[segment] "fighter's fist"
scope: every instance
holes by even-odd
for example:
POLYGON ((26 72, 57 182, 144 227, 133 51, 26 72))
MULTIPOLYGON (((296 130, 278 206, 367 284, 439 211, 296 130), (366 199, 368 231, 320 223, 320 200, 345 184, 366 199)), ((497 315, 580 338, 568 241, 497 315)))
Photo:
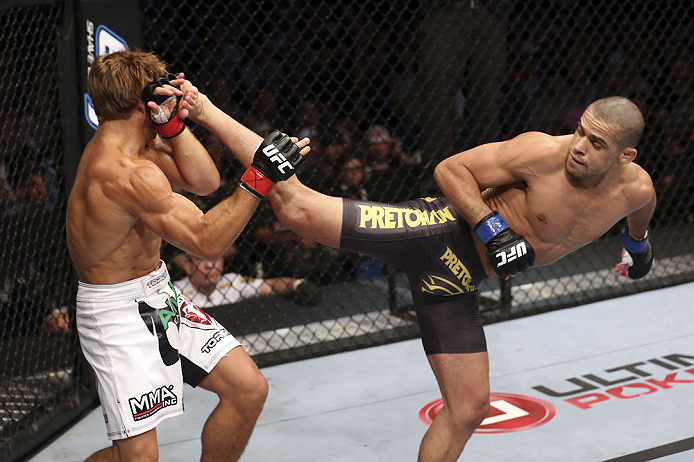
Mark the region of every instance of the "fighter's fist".
POLYGON ((487 256, 496 273, 500 278, 505 279, 518 273, 525 271, 535 264, 536 259, 534 250, 524 237, 514 232, 496 211, 483 218, 475 227, 475 231, 487 248, 487 256))
POLYGON ((183 132, 185 126, 178 113, 178 104, 182 96, 179 86, 173 84, 172 82, 178 80, 177 76, 171 73, 169 73, 164 76, 155 79, 143 89, 142 95, 142 99, 149 111, 151 117, 159 134, 165 138, 172 138, 183 132), (156 91, 159 87, 167 90, 166 92, 156 91))
POLYGON ((242 176, 240 186, 261 199, 265 198, 277 181, 285 181, 295 174, 302 164, 304 160, 299 147, 286 135, 274 129, 260 144, 256 149, 252 164, 242 176))
POLYGON ((622 261, 613 269, 617 273, 635 280, 644 277, 650 270, 654 261, 654 254, 652 245, 648 238, 648 232, 644 238, 640 240, 632 238, 626 228, 624 232, 622 256, 622 261))

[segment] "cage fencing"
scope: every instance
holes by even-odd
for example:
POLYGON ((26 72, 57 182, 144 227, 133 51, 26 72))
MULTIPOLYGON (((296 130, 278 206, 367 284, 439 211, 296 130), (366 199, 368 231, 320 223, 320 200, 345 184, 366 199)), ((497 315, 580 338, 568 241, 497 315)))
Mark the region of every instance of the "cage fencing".
MULTIPOLYGON (((647 124, 636 161, 651 174, 660 200, 650 228, 657 259, 652 274, 634 283, 610 272, 620 258, 622 222, 595 242, 547 267, 537 268, 506 283, 486 280, 480 287, 482 314, 486 322, 523 316, 693 280, 692 267, 692 169, 694 141, 694 77, 692 11, 687 1, 664 2, 471 0, 467 1, 251 1, 139 0, 144 49, 158 53, 174 72, 182 71, 223 110, 262 136, 274 128, 312 140, 310 162, 300 174, 302 182, 326 194, 389 202, 441 194, 433 180, 433 168, 441 159, 484 142, 508 139, 524 131, 537 130, 557 135, 572 133, 585 106, 603 95, 628 95, 643 111, 647 124)), ((0 272, 0 311, 4 323, 0 338, 0 458, 10 460, 25 454, 95 401, 89 373, 84 371, 74 326, 75 281, 65 244, 64 216, 70 172, 80 152, 64 154, 63 135, 69 115, 61 112, 59 62, 60 16, 68 2, 35 1, 0 7, 0 73, 7 89, 0 97, 4 113, 0 121, 0 229, 3 263, 0 272)), ((418 333, 405 276, 377 261, 312 243, 282 228, 268 204, 263 204, 222 262, 202 263, 166 245, 162 253, 179 288, 227 327, 261 366, 415 337, 418 333)), ((203 209, 208 209, 235 189, 243 169, 217 139, 192 126, 222 172, 222 187, 209 197, 190 197, 203 209)))
MULTIPOLYGON (((692 256, 688 249, 692 223, 691 180, 682 172, 691 171, 691 118, 687 114, 692 105, 691 12, 686 2, 536 1, 499 1, 233 2, 140 2, 146 46, 167 61, 171 70, 182 71, 225 112, 263 136, 274 128, 312 140, 309 164, 299 175, 305 184, 326 194, 388 202, 441 194, 433 181, 433 168, 442 158, 485 142, 507 139, 532 129, 556 135, 573 133, 583 109, 592 101, 606 95, 625 95, 637 103, 648 120, 637 160, 653 177, 660 201, 651 228, 658 263, 650 276, 639 282, 626 281, 610 271, 620 259, 622 221, 599 241, 547 268, 538 268, 509 282, 485 281, 480 288, 483 316, 489 322, 594 301, 690 280, 692 256)), ((215 294, 197 299, 238 337, 261 365, 417 336, 406 279, 397 270, 363 257, 309 242, 282 227, 267 204, 263 204, 227 257, 212 270, 198 269, 170 247, 169 270, 187 287, 189 296, 197 292, 191 278, 218 285, 215 294), (285 276, 308 280, 315 303, 305 304, 299 293, 288 296, 279 284, 270 297, 245 295, 231 281, 240 278, 274 281, 285 276)), ((202 130, 196 131, 222 172, 224 186, 211 197, 192 198, 205 210, 233 191, 242 169, 220 142, 202 130)))

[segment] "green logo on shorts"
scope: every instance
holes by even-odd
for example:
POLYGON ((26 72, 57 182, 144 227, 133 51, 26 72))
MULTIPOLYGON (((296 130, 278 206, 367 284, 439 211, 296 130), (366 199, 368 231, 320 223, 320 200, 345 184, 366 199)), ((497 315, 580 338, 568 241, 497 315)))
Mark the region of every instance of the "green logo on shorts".
POLYGON ((165 300, 165 302, 169 309, 160 309, 158 314, 160 319, 161 324, 164 328, 164 330, 168 330, 169 322, 173 319, 177 326, 178 324, 179 316, 180 310, 179 312, 178 294, 176 289, 171 281, 167 282, 175 295, 165 300))

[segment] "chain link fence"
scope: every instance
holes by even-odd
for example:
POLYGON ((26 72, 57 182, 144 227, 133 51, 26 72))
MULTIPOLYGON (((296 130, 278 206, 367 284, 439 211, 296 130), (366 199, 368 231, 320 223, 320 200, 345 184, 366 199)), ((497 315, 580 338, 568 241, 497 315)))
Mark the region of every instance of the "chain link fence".
MULTIPOLYGON (((440 193, 433 181, 433 167, 446 156, 486 142, 506 139, 532 129, 557 135, 572 133, 585 106, 602 95, 630 96, 642 110, 648 122, 637 161, 652 174, 660 202, 651 227, 658 263, 647 279, 634 283, 611 273, 621 252, 620 222, 599 241, 547 268, 538 268, 509 282, 487 281, 480 287, 483 315, 488 323, 691 280, 692 181, 685 173, 692 169, 692 17, 687 2, 466 1, 316 2, 180 2, 140 1, 147 48, 164 58, 175 72, 181 70, 225 111, 262 136, 274 128, 312 139, 311 161, 299 176, 308 186, 331 195, 395 202, 440 193)), ((311 243, 282 228, 267 203, 263 204, 225 260, 197 267, 170 248, 170 270, 190 297, 196 293, 194 279, 207 284, 208 295, 197 293, 197 301, 227 326, 262 365, 415 336, 408 285, 403 275, 372 260, 311 243), (282 277, 307 279, 306 290, 287 295, 282 277), (247 290, 240 277, 264 279, 275 290, 247 290)), ((193 199, 205 210, 233 191, 242 168, 218 140, 201 130, 196 132, 215 159, 225 180, 222 189, 211 197, 193 199)))
POLYGON ((79 398, 89 388, 91 379, 80 366, 81 356, 73 324, 74 314, 75 281, 67 249, 64 228, 66 201, 63 165, 61 112, 59 102, 59 39, 62 2, 46 2, 40 5, 0 9, 0 74, 4 89, 0 97, 3 114, 0 118, 0 272, 0 453, 0 460, 10 460, 8 454, 25 452, 27 447, 35 446, 40 427, 54 431, 66 422, 65 416, 69 411, 76 412, 85 402, 79 398))
MULTIPOLYGON (((689 2, 544 1, 344 1, 340 2, 139 0, 145 49, 157 52, 174 72, 182 71, 223 110, 261 135, 274 128, 313 139, 309 164, 301 173, 302 182, 327 194, 389 202, 440 194, 433 180, 433 167, 446 156, 485 142, 507 139, 530 129, 559 135, 572 132, 585 105, 602 96, 621 95, 633 98, 646 116, 646 129, 637 160, 652 176, 660 199, 651 227, 657 262, 651 275, 634 283, 610 272, 620 257, 622 222, 596 242, 548 267, 537 268, 505 284, 493 279, 480 285, 482 313, 487 323, 694 280, 692 262, 694 103, 693 22, 689 2)), ((4 113, 0 120, 0 229, 3 263, 0 270, 0 313, 4 324, 0 337, 0 434, 2 447, 55 416, 61 405, 90 387, 91 378, 82 369, 73 320, 75 283, 64 239, 65 185, 62 154, 58 83, 58 19, 64 3, 45 1, 34 7, 0 8, 0 70, 6 90, 0 97, 4 113)), ((282 228, 268 205, 263 203, 225 259, 213 263, 197 261, 167 245, 162 251, 178 287, 227 327, 261 366, 414 337, 419 333, 412 316, 409 290, 405 276, 379 262, 309 242, 282 228)), ((223 173, 222 188, 209 197, 190 197, 206 210, 233 191, 243 170, 221 143, 198 127, 192 127, 223 173)))

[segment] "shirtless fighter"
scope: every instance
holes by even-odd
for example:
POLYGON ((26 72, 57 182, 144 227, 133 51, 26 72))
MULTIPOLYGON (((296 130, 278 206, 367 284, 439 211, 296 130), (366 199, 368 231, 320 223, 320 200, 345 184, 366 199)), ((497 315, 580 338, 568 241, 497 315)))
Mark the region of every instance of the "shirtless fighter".
POLYGON ((302 149, 276 131, 258 145, 258 152, 235 192, 204 215, 191 201, 172 191, 172 185, 203 196, 218 189, 220 178, 211 157, 181 120, 196 115, 187 104, 197 91, 182 75, 167 74, 165 64, 149 53, 126 51, 101 56, 92 64, 87 85, 100 125, 83 152, 67 207, 67 236, 69 251, 80 280, 77 295, 77 326, 82 350, 94 370, 108 434, 114 444, 90 456, 89 461, 116 460, 157 461, 156 424, 183 411, 183 382, 215 392, 221 400, 206 422, 202 434, 202 461, 239 460, 267 396, 267 382, 236 339, 221 325, 182 296, 171 283, 164 263, 159 259, 162 238, 188 252, 210 260, 220 257, 237 237, 260 202, 276 181, 289 179, 309 148, 302 149))
MULTIPOLYGON (((635 279, 647 274, 653 262, 653 250, 648 238, 648 225, 657 202, 650 176, 634 162, 644 123, 639 109, 627 98, 611 97, 596 101, 584 111, 574 135, 552 136, 537 132, 524 133, 508 141, 485 144, 454 155, 437 165, 434 177, 447 198, 425 198, 392 205, 325 196, 303 186, 296 178, 276 186, 269 197, 282 224, 303 236, 330 246, 370 255, 401 267, 408 275, 426 354, 441 389, 444 405, 422 440, 419 461, 453 461, 458 459, 468 438, 489 412, 488 354, 475 292, 479 283, 490 276, 510 277, 535 265, 547 265, 599 238, 622 218, 627 217, 622 261, 614 270, 635 279)), ((249 165, 259 137, 219 111, 207 111, 207 126, 213 129, 244 165, 249 165)), ((204 104, 205 98, 197 98, 197 104, 204 104)))

